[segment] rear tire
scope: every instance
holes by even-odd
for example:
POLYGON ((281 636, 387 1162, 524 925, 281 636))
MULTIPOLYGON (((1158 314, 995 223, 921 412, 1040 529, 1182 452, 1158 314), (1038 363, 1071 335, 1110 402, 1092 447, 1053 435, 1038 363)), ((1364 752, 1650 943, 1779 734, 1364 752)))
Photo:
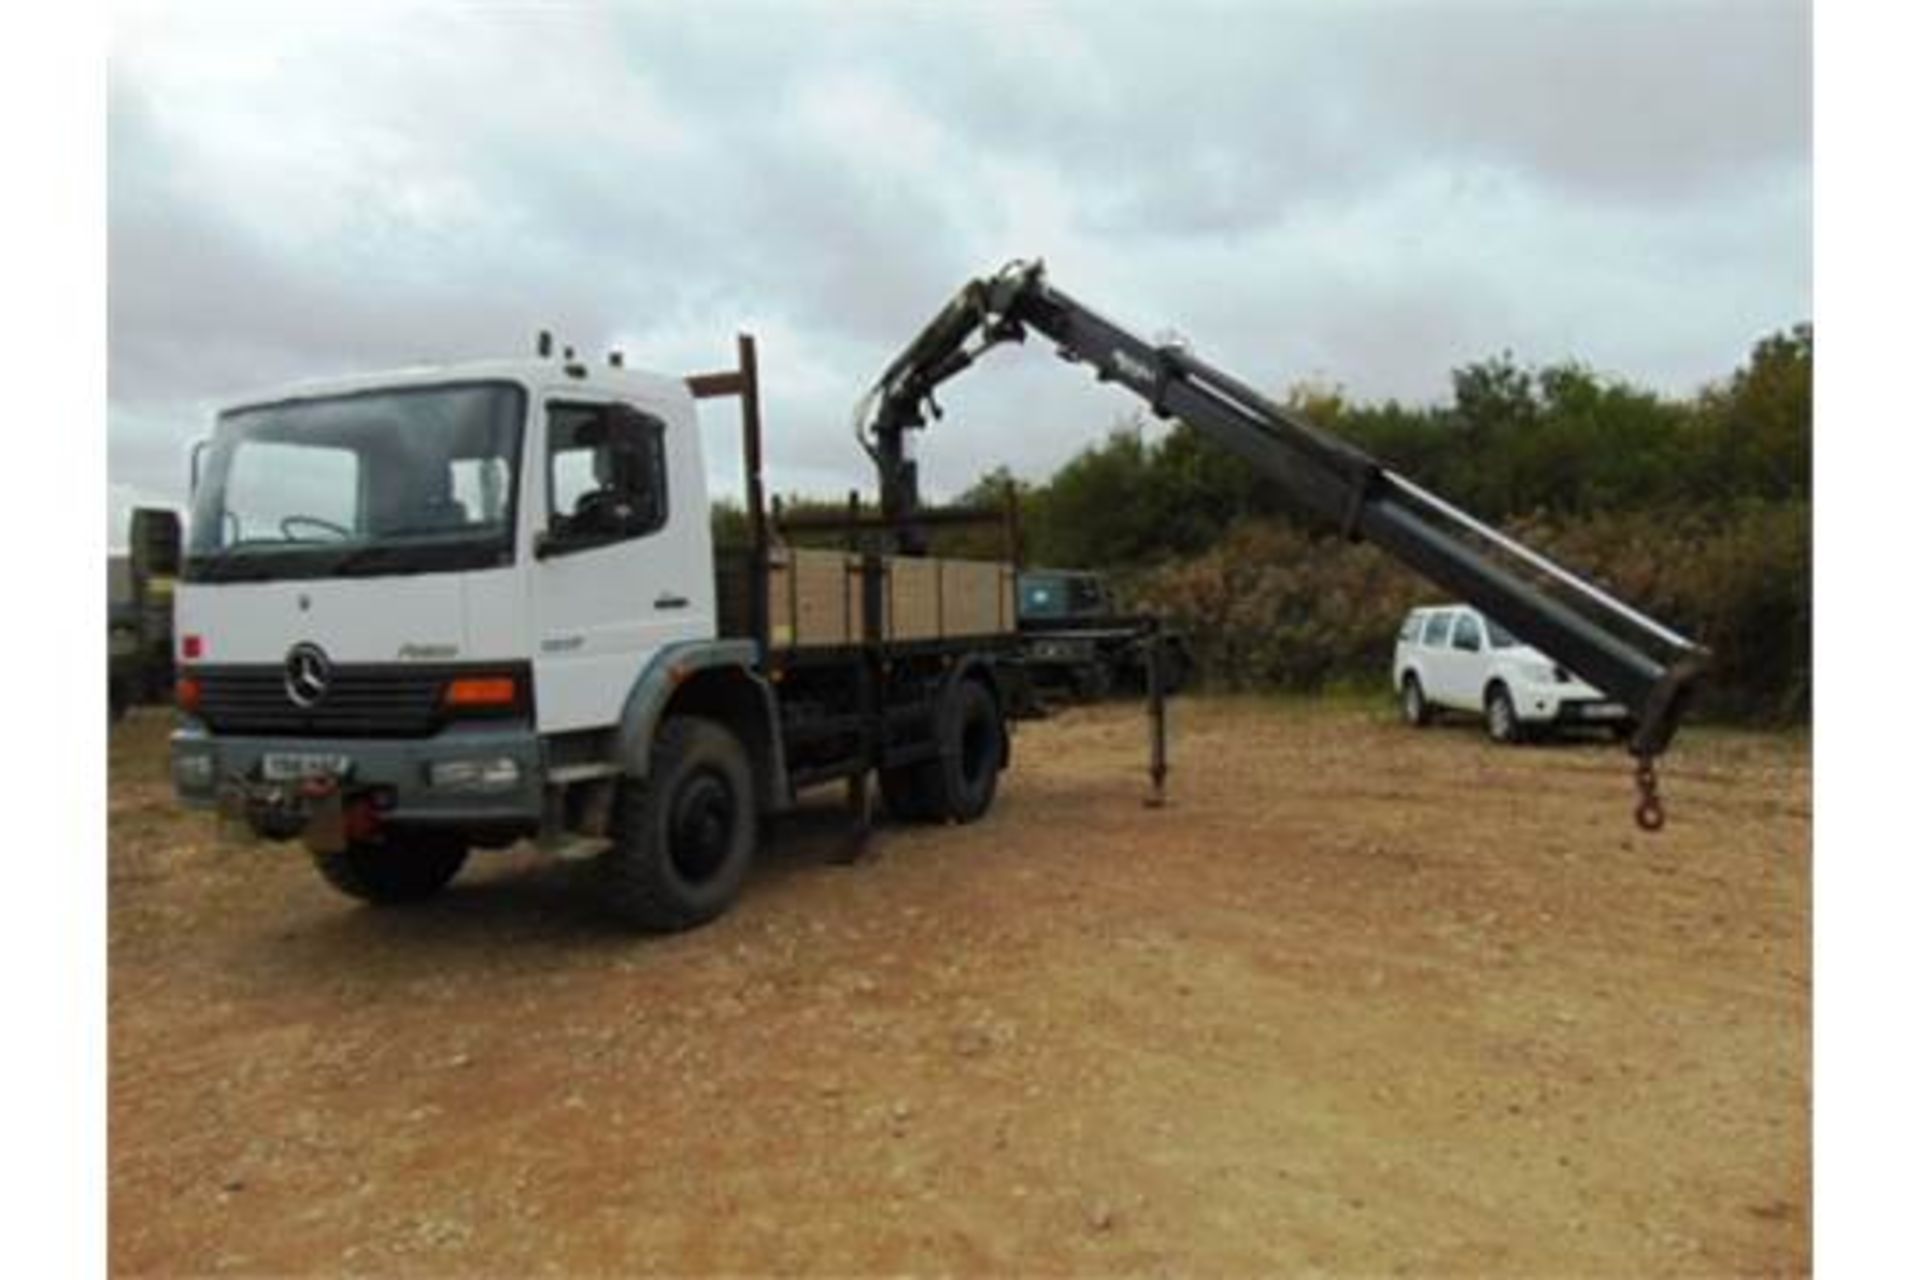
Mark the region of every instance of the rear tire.
POLYGON ((469 854, 464 840, 456 833, 424 831, 393 835, 373 842, 357 842, 338 852, 312 854, 313 862, 323 879, 342 894, 376 905, 397 905, 422 901, 435 895, 460 871, 469 854))
POLYGON ((938 722, 941 755, 928 763, 926 794, 933 818, 963 823, 973 822, 990 808, 996 795, 998 775, 1007 757, 1004 725, 996 698, 988 686, 979 680, 963 679, 948 690, 938 722))
POLYGON ((1433 713, 1432 708, 1425 698, 1423 688, 1416 674, 1408 673, 1402 681, 1401 696, 1401 707, 1403 718, 1408 725, 1414 727, 1424 727, 1431 723, 1433 713))
POLYGON ((620 784, 611 823, 612 847, 596 861, 606 902, 623 921, 652 932, 679 931, 707 923, 725 912, 736 900, 750 866, 757 841, 757 806, 749 757, 737 738, 723 725, 697 716, 670 717, 655 738, 648 777, 620 784))

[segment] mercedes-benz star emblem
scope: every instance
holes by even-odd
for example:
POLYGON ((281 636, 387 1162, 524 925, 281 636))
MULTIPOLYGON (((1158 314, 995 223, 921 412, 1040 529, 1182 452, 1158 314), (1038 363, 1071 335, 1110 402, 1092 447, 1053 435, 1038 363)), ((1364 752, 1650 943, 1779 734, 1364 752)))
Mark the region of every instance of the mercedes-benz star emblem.
POLYGON ((289 650, 285 663, 285 689, 291 701, 300 707, 307 708, 314 706, 325 696, 331 679, 331 665, 324 652, 314 643, 300 643, 289 650))

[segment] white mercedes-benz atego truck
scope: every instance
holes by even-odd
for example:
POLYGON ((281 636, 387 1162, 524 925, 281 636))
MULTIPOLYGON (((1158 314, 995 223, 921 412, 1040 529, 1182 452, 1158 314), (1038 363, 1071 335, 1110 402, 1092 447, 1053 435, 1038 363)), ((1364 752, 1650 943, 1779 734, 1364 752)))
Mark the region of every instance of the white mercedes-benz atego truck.
MULTIPOLYGON (((327 881, 377 903, 426 898, 456 874, 471 850, 531 838, 565 858, 591 859, 607 903, 642 927, 675 930, 713 919, 737 897, 761 823, 809 786, 842 781, 859 832, 871 813, 870 777, 896 818, 969 822, 988 810, 1009 757, 1009 721, 1035 710, 1021 659, 1016 605, 1017 511, 923 508, 910 441, 941 414, 933 392, 996 347, 1039 334, 1061 355, 1242 457, 1309 519, 1373 543, 1569 668, 1627 711, 1641 827, 1665 823, 1653 765, 1675 734, 1707 651, 1175 345, 1150 343, 1055 288, 1035 261, 966 283, 889 365, 856 411, 856 436, 878 470, 878 510, 769 514, 762 492, 759 394, 752 340, 741 336, 737 368, 680 379, 630 372, 616 356, 593 368, 541 340, 540 359, 431 369, 299 387, 246 399, 223 412, 202 456, 176 598, 174 784, 187 802, 215 807, 263 837, 305 841, 327 881), (715 548, 695 402, 714 396, 740 397, 747 519, 744 546, 715 548), (939 524, 1000 520, 1007 558, 972 561, 929 556, 939 524), (843 542, 789 546, 788 533, 843 542)), ((1159 643, 1149 657, 1152 800, 1167 775, 1159 643)))
POLYGON ((454 877, 472 850, 532 839, 564 857, 593 861, 607 903, 639 927, 675 930, 710 920, 733 902, 754 852, 760 820, 809 786, 843 780, 864 822, 870 776, 898 818, 966 822, 987 811, 1008 758, 1007 720, 1021 702, 1011 564, 880 554, 873 515, 849 512, 843 548, 788 548, 761 504, 758 394, 751 339, 742 337, 738 368, 681 380, 559 357, 416 370, 295 387, 249 398, 223 411, 199 459, 176 615, 178 725, 171 746, 175 790, 186 803, 215 808, 260 838, 304 841, 326 881, 375 903, 424 899, 454 877), (751 545, 715 552, 696 401, 714 395, 740 396, 750 499, 751 545))

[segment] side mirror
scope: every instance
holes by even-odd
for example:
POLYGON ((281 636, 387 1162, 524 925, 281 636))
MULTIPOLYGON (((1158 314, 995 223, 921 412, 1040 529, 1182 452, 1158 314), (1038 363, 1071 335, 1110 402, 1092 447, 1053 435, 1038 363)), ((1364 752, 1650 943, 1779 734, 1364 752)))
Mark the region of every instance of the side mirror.
POLYGON ((189 495, 196 493, 199 482, 202 458, 211 441, 204 438, 195 442, 192 447, 190 457, 190 474, 189 495))

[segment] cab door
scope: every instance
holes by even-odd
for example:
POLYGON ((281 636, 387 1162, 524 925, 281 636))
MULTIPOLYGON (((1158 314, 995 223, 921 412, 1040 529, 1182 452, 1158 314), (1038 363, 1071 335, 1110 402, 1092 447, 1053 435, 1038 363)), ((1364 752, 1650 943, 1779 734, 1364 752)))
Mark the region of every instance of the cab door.
POLYGON ((1483 697, 1486 671, 1486 638, 1479 616, 1471 610, 1461 610, 1455 614, 1446 657, 1448 700, 1457 707, 1470 710, 1480 710, 1483 697))
POLYGON ((1461 705, 1458 691, 1460 686, 1459 663, 1449 641, 1457 612, 1450 610, 1434 610, 1426 615, 1419 638, 1419 653, 1423 684, 1429 700, 1444 706, 1457 707, 1461 705))
POLYGON ((535 515, 531 580, 535 699, 540 731, 548 733, 614 725, 639 672, 666 644, 713 636, 715 615, 710 530, 691 400, 634 401, 568 389, 545 398, 530 471, 535 515))

